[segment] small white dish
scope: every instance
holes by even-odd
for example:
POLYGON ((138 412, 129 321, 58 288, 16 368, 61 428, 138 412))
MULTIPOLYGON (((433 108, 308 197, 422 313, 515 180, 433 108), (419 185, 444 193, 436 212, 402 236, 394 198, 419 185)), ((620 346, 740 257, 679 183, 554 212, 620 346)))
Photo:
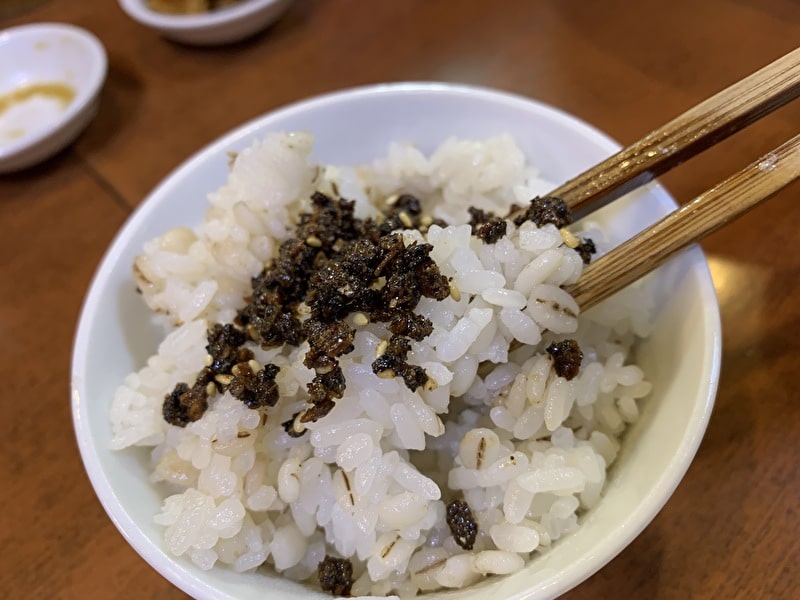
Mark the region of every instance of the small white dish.
POLYGON ((165 37, 174 41, 192 45, 217 45, 235 42, 246 38, 262 30, 279 18, 288 7, 292 0, 243 0, 238 4, 205 13, 182 15, 161 13, 148 8, 146 0, 119 0, 120 6, 130 17, 142 24, 155 30, 165 37))
POLYGON ((64 24, 46 23, 26 25, 0 31, 0 174, 17 171, 38 163, 52 156, 72 142, 89 123, 96 113, 100 90, 105 80, 107 69, 107 58, 103 46, 93 34, 74 26, 64 24))

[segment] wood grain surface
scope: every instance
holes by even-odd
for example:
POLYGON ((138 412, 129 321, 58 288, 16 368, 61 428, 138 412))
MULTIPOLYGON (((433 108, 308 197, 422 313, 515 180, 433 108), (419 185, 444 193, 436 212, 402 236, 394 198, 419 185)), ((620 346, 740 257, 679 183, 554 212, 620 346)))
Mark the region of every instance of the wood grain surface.
MULTIPOLYGON (((31 22, 66 21, 94 31, 109 51, 109 72, 97 117, 75 144, 49 162, 17 175, 0 177, 0 366, 3 384, 0 435, 0 596, 10 598, 182 598, 186 596, 155 572, 128 545, 104 513, 85 475, 74 439, 69 409, 70 352, 78 313, 93 271, 116 231, 145 195, 185 158, 229 129, 286 103, 349 86, 387 81, 435 80, 486 85, 546 101, 587 120, 626 145, 710 95, 800 45, 800 4, 795 0, 622 1, 540 0, 406 0, 394 2, 296 0, 280 22, 251 40, 224 48, 200 49, 171 44, 129 19, 114 2, 48 1, 0 19, 0 28, 31 22)), ((800 228, 800 188, 794 185, 704 241, 721 306, 723 323, 723 367, 715 411, 694 463, 664 509, 627 549, 594 576, 564 596, 569 599, 797 598, 800 590, 800 441, 800 256, 796 247, 800 228)), ((794 102, 661 179, 679 202, 687 201, 800 131, 800 105, 794 102)))
POLYGON ((780 146, 757 159, 752 163, 678 208, 657 222, 593 261, 582 272, 578 281, 574 285, 563 286, 583 311, 592 307, 654 270, 677 252, 702 239, 776 195, 786 187, 800 180, 800 133, 780 146))

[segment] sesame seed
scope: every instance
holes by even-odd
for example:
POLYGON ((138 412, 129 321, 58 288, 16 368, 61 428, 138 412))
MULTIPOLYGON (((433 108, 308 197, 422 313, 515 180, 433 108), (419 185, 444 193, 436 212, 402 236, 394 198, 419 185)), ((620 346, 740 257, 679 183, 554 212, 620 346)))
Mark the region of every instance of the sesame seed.
POLYGON ((312 235, 307 237, 305 241, 308 246, 314 247, 318 248, 323 246, 322 241, 319 237, 312 235))
POLYGON ((461 294, 457 287, 451 282, 449 284, 450 292, 450 296, 457 302, 461 300, 461 294))
POLYGON ((231 368, 231 374, 234 376, 241 376, 246 375, 246 371, 250 369, 248 363, 238 363, 231 368))
POLYGON ((559 230, 564 244, 573 249, 579 246, 581 242, 580 239, 565 228, 562 228, 559 230))
POLYGON ((353 323, 357 326, 363 326, 369 324, 369 319, 365 313, 361 312, 356 312, 353 316, 353 323))
POLYGON ((306 428, 305 424, 308 413, 308 409, 305 409, 297 414, 295 418, 292 426, 293 430, 297 433, 302 433, 306 428))

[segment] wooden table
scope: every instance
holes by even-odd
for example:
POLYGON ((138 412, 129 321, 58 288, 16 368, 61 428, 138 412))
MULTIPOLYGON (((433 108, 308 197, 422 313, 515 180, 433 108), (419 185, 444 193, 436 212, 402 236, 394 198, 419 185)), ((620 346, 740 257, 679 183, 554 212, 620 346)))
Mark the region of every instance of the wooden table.
MULTIPOLYGON (((271 30, 245 43, 219 49, 195 49, 168 43, 127 18, 114 2, 51 1, 0 22, 0 27, 36 21, 68 21, 93 31, 107 47, 110 68, 98 116, 75 145, 44 165, 0 180, 0 361, 4 389, 0 425, 0 595, 10 598, 178 598, 184 595, 157 574, 128 546, 105 515, 85 476, 73 436, 69 407, 70 350, 80 305, 94 269, 117 229, 154 186, 191 153, 234 126, 283 104, 334 89, 380 81, 437 80, 487 85, 536 98, 570 111, 626 144, 728 84, 789 51, 800 42, 800 4, 795 0, 622 1, 586 2, 571 0, 359 2, 299 0, 271 30)), ((723 369, 716 406, 706 437, 685 479, 658 517, 619 557, 565 597, 569 598, 796 598, 800 587, 800 389, 798 385, 800 269, 797 244, 800 227, 800 186, 796 185, 705 242, 722 309, 724 333, 723 369)), ((794 103, 663 179, 678 201, 687 200, 800 130, 800 103, 794 103)))

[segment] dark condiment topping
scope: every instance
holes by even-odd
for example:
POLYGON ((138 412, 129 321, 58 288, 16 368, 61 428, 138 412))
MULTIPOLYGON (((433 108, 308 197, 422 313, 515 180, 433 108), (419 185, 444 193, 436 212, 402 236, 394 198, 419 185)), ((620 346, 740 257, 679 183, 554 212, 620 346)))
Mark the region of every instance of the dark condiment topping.
POLYGON ((589 264, 591 260, 593 254, 597 253, 596 247, 593 241, 589 238, 585 238, 575 249, 579 254, 583 260, 584 264, 589 264))
MULTIPOLYGON (((181 382, 165 398, 162 411, 165 421, 181 427, 200 418, 208 406, 208 393, 228 390, 250 408, 274 406, 279 398, 276 365, 267 365, 254 373, 253 352, 243 346, 247 338, 266 348, 287 344, 297 346, 307 340, 310 346, 303 363, 317 373, 307 387, 310 406, 298 416, 300 424, 323 418, 343 395, 346 383, 338 358, 352 351, 356 329, 347 322, 347 317, 356 312, 369 321, 386 323, 392 335, 383 352, 372 362, 372 371, 382 377, 401 377, 412 392, 430 381, 422 368, 406 362, 412 340, 421 341, 433 331, 431 320, 412 312, 422 297, 442 300, 450 295, 450 285, 429 255, 432 245, 413 243, 406 247, 398 230, 414 228, 425 232, 431 224, 446 225, 443 221, 424 216, 419 199, 406 193, 391 201, 382 221, 362 220, 354 217, 354 202, 316 192, 311 197, 312 211, 300 215, 295 237, 281 243, 277 256, 252 282, 252 293, 232 324, 214 324, 207 333, 210 364, 200 372, 193 387, 181 382)), ((523 214, 513 219, 516 226, 530 219, 540 226, 551 223, 560 228, 572 222, 572 215, 562 199, 537 196, 523 214)), ((495 243, 506 233, 507 221, 481 209, 469 208, 473 232, 487 244, 495 243)), ((555 359, 557 373, 569 379, 576 375, 582 356, 575 343, 572 351, 561 343, 546 349, 555 359)), ((589 238, 575 248, 587 264, 596 248, 589 238)), ((462 502, 464 509, 451 505, 462 525, 472 522, 468 506, 462 502)), ((299 436, 291 421, 283 424, 289 435, 299 436)))
POLYGON ((559 229, 573 223, 573 217, 569 208, 564 201, 558 198, 548 196, 538 197, 538 196, 531 200, 530 204, 525 213, 514 218, 514 224, 518 226, 527 221, 533 221, 537 226, 541 227, 547 224, 553 224, 559 229))
POLYGON ((347 559, 336 558, 326 555, 325 559, 319 563, 317 570, 318 579, 322 590, 330 593, 336 596, 350 596, 353 582, 353 570, 352 563, 347 559))
POLYGON ((210 357, 209 365, 201 370, 191 388, 185 383, 178 383, 170 394, 166 395, 162 408, 162 415, 166 422, 183 428, 189 423, 200 419, 208 407, 208 385, 212 384, 219 392, 234 386, 232 393, 251 407, 274 404, 277 399, 277 387, 274 380, 279 368, 269 364, 254 375, 249 362, 253 357, 253 352, 243 346, 247 336, 232 324, 224 325, 217 323, 208 330, 206 349, 210 357))
POLYGON ((309 401, 314 405, 304 412, 300 418, 301 422, 306 422, 315 421, 324 416, 333 408, 334 404, 333 400, 341 398, 345 389, 345 381, 343 373, 340 367, 337 365, 330 370, 324 373, 317 373, 312 382, 307 385, 307 389, 309 394, 309 401))
POLYGON ((422 212, 422 207, 420 202, 417 198, 410 194, 403 194, 398 197, 392 202, 387 202, 388 206, 385 212, 385 219, 380 223, 379 230, 382 236, 394 231, 405 229, 415 229, 425 232, 431 224, 435 224, 445 228, 446 223, 440 219, 434 219, 430 217, 426 217, 422 212))
POLYGON ((165 421, 176 426, 185 427, 188 423, 200 419, 208 407, 207 396, 205 386, 196 384, 190 388, 186 383, 179 383, 170 394, 166 395, 162 408, 162 414, 165 421))
POLYGON ((422 215, 422 209, 420 201, 417 198, 410 194, 401 194, 393 204, 393 213, 397 214, 404 211, 412 217, 416 217, 422 215))
POLYGON ((335 251, 336 246, 363 236, 364 230, 358 226, 362 223, 353 217, 354 203, 345 200, 335 201, 317 191, 312 197, 312 212, 301 214, 296 236, 283 242, 279 248, 278 257, 252 281, 253 293, 247 304, 237 315, 237 320, 248 332, 251 338, 266 348, 284 344, 299 345, 305 338, 301 321, 297 313, 298 306, 305 300, 309 290, 310 279, 335 251))
POLYGON ((472 233, 487 244, 494 244, 506 234, 507 228, 507 223, 505 219, 471 206, 468 210, 471 216, 470 224, 472 228, 472 233))
POLYGON ((419 342, 432 333, 433 329, 433 323, 425 316, 414 313, 407 312, 398 314, 392 317, 388 325, 389 331, 394 334, 400 336, 404 335, 419 342))
POLYGON ((216 374, 229 373, 234 365, 240 362, 245 362, 253 358, 251 350, 240 348, 246 341, 245 333, 230 324, 224 325, 217 323, 208 330, 207 337, 208 343, 206 350, 212 358, 212 362, 208 367, 216 374))
POLYGON ((234 366, 232 370, 233 378, 228 386, 228 390, 235 397, 242 401, 248 408, 255 409, 268 406, 273 406, 277 403, 279 396, 278 387, 275 378, 280 369, 276 365, 269 364, 254 373, 252 367, 246 363, 241 363, 234 366))
POLYGON ((483 224, 488 222, 494 215, 491 211, 486 211, 476 207, 468 207, 468 212, 470 215, 470 221, 469 223, 472 229, 473 234, 475 234, 478 227, 483 224))
POLYGON ((446 521, 454 537, 457 544, 465 550, 471 550, 477 537, 478 529, 477 524, 473 518, 469 505, 463 500, 456 500, 449 503, 447 507, 446 521))
POLYGON ((297 346, 307 340, 309 347, 303 363, 316 374, 307 387, 310 406, 299 415, 299 422, 315 421, 326 415, 345 391, 345 377, 338 363, 341 356, 352 351, 356 330, 346 319, 355 312, 368 321, 385 322, 392 336, 385 354, 372 365, 375 373, 401 377, 412 391, 429 381, 423 368, 406 363, 411 339, 419 341, 432 332, 432 322, 412 312, 422 296, 442 300, 450 294, 449 283, 429 256, 432 245, 413 243, 407 247, 397 230, 413 228, 424 230, 434 223, 444 226, 444 222, 424 217, 419 199, 406 193, 394 199, 381 222, 354 217, 354 202, 316 192, 311 197, 312 211, 300 215, 295 237, 282 242, 277 256, 252 282, 252 293, 232 324, 215 324, 208 332, 210 363, 198 376, 195 392, 183 384, 165 398, 164 411, 166 421, 181 427, 201 416, 207 407, 207 399, 197 400, 210 382, 220 391, 228 390, 250 408, 274 406, 280 396, 275 378, 279 368, 270 364, 254 373, 253 353, 242 346, 248 338, 266 348, 287 344, 297 346))
MULTIPOLYGON (((318 375, 332 369, 338 365, 338 357, 353 351, 353 342, 356 330, 343 321, 332 321, 323 322, 312 317, 305 324, 303 330, 309 343, 310 347, 304 358, 304 365, 311 369, 316 369, 318 375)), ((336 306, 340 306, 337 298, 336 306)), ((330 310, 330 305, 326 306, 330 310)))
POLYGON ((560 342, 555 342, 549 345, 545 350, 553 357, 554 363, 554 367, 557 375, 571 381, 578 373, 583 356, 577 342, 573 339, 568 339, 560 342))
POLYGON ((499 217, 493 217, 490 221, 481 225, 478 229, 476 235, 479 238, 487 244, 494 244, 506 234, 507 228, 507 224, 506 220, 499 217))
POLYGON ((391 378, 397 376, 402 377, 408 388, 414 391, 429 380, 422 367, 407 364, 406 358, 411 346, 409 340, 403 336, 393 335, 390 339, 384 353, 377 357, 372 364, 372 371, 380 377, 391 378))
MULTIPOLYGON (((337 230, 346 234, 338 239, 321 231, 314 231, 318 252, 314 262, 315 269, 308 277, 305 301, 311 315, 302 325, 302 336, 308 340, 310 348, 304 359, 305 366, 316 370, 316 376, 308 386, 311 406, 300 418, 301 422, 315 421, 329 412, 344 392, 345 383, 338 359, 353 350, 353 342, 356 331, 346 320, 349 314, 360 313, 373 322, 385 322, 398 339, 422 339, 432 331, 432 324, 425 318, 414 314, 413 310, 423 295, 440 300, 449 296, 449 284, 429 255, 432 245, 414 243, 406 247, 400 234, 392 233, 395 228, 422 227, 421 210, 418 200, 410 195, 400 196, 393 205, 389 216, 379 225, 371 220, 362 221, 352 216, 353 203, 341 199, 335 202, 320 194, 316 194, 316 206, 327 210, 328 202, 347 205, 348 223, 346 219, 336 222, 337 230)), ((397 363, 394 374, 402 377, 411 390, 427 382, 427 376, 421 368, 407 365, 404 353, 397 363)), ((307 222, 319 221, 312 216, 307 222)))

